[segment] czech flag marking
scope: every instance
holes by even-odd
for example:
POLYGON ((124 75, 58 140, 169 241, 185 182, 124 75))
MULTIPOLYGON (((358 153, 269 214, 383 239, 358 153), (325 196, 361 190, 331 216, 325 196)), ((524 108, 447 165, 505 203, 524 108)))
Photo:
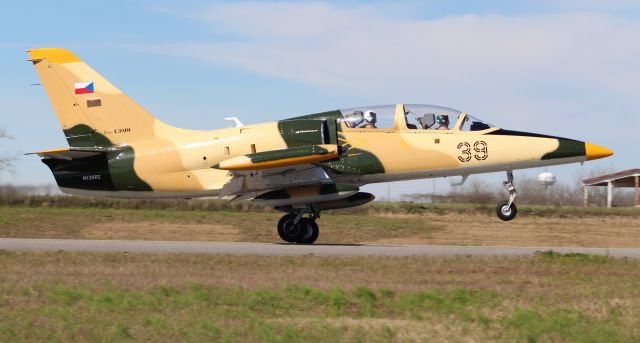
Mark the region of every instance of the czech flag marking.
POLYGON ((75 94, 87 94, 94 93, 94 83, 92 82, 80 82, 74 84, 75 92, 75 94))

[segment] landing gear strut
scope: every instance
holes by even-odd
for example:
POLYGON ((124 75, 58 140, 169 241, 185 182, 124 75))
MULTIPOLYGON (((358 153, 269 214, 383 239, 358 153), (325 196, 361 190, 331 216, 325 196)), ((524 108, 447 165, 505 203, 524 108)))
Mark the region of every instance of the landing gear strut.
POLYGON ((311 244, 315 242, 319 235, 319 228, 315 220, 320 217, 319 211, 315 211, 310 207, 307 209, 297 209, 292 213, 284 215, 279 221, 277 227, 280 238, 287 242, 302 244, 311 244), (303 217, 305 213, 309 213, 309 217, 303 217))
POLYGON ((504 187, 509 193, 509 200, 501 202, 497 205, 496 211, 497 217, 504 221, 509 221, 515 218, 517 214, 517 208, 514 202, 517 195, 516 189, 514 185, 514 179, 512 171, 507 171, 507 181, 503 182, 504 187))

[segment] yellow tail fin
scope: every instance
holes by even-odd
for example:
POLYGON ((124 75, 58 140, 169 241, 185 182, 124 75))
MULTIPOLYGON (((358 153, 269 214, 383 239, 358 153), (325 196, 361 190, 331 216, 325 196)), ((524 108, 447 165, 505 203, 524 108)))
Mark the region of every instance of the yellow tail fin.
POLYGON ((27 51, 39 76, 69 143, 70 147, 84 147, 103 146, 126 143, 155 137, 154 131, 157 125, 165 125, 156 119, 117 88, 70 51, 60 48, 41 48, 27 51))

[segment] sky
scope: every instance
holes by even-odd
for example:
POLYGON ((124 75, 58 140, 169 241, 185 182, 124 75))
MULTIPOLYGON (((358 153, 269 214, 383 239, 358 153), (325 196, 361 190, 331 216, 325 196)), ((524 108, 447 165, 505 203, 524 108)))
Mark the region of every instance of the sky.
MULTIPOLYGON (((42 88, 31 84, 40 82, 24 51, 29 48, 63 47, 72 51, 158 118, 175 126, 197 129, 212 129, 229 125, 222 118, 237 115, 245 124, 271 121, 328 110, 378 104, 413 103, 433 104, 456 108, 504 128, 575 138, 611 148, 616 154, 611 158, 579 164, 548 168, 564 183, 599 172, 639 167, 632 139, 640 126, 640 97, 637 89, 640 78, 640 2, 622 0, 454 1, 173 1, 120 1, 8 2, 0 13, 0 124, 14 139, 0 141, 0 153, 17 157, 12 173, 0 173, 0 183, 23 185, 56 183, 48 169, 35 157, 23 153, 68 146, 42 88)), ((428 181, 422 180, 364 187, 380 196, 448 190, 447 180, 428 181)), ((504 178, 501 173, 469 177, 497 183, 504 178)), ((536 176, 543 168, 516 172, 516 176, 536 176)))

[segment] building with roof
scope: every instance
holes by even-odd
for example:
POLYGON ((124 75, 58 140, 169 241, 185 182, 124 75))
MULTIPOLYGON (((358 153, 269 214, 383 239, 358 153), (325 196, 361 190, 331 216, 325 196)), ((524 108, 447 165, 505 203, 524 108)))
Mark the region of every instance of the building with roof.
POLYGON ((584 205, 586 208, 589 204, 589 187, 607 187, 607 207, 612 207, 613 197, 613 189, 620 187, 631 187, 635 188, 634 201, 633 203, 634 207, 640 206, 640 169, 630 169, 622 171, 582 180, 582 183, 584 187, 584 205))

